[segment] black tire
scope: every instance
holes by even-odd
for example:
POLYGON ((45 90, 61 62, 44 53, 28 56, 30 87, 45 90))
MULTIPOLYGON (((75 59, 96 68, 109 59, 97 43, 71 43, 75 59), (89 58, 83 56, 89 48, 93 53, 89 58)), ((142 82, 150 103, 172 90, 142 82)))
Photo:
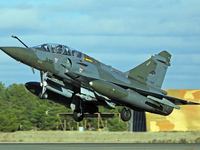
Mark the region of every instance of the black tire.
POLYGON ((84 114, 78 111, 74 111, 73 113, 73 117, 76 122, 81 122, 83 120, 84 116, 84 114))
POLYGON ((129 109, 123 108, 121 111, 121 119, 124 121, 129 121, 131 117, 131 110, 129 109))
POLYGON ((42 97, 42 93, 39 93, 39 98, 42 99, 44 99, 42 97))

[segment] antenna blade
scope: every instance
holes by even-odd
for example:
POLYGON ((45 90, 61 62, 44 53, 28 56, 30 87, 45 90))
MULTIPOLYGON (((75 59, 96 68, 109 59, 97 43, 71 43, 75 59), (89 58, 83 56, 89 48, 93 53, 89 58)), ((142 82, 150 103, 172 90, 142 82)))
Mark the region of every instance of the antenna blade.
POLYGON ((32 67, 31 68, 34 75, 35 73, 34 68, 32 67))

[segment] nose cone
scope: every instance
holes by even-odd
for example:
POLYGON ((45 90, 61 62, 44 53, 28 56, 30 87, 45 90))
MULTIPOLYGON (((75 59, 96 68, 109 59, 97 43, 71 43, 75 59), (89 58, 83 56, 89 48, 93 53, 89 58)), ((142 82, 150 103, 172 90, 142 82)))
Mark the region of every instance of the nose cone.
POLYGON ((16 56, 14 57, 20 56, 21 50, 17 47, 0 47, 1 50, 10 56, 12 57, 16 56))
POLYGON ((0 49, 13 58, 17 60, 22 62, 26 62, 28 61, 30 57, 30 53, 29 52, 30 50, 26 48, 16 47, 0 47, 0 49))

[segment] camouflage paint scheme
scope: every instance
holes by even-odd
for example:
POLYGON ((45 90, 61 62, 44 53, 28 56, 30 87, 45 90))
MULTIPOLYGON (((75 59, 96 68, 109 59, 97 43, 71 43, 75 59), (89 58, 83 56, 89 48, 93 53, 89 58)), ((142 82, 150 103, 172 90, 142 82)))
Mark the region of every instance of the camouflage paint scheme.
MULTIPOLYGON (((199 121, 200 115, 200 106, 197 105, 195 106, 186 105, 181 107, 180 111, 175 109, 171 115, 167 116, 163 116, 155 115, 150 113, 146 113, 147 123, 147 131, 154 131, 152 132, 161 131, 199 131, 200 129, 200 119, 199 121)), ((190 101, 192 101, 198 103, 200 102, 200 90, 198 89, 170 89, 166 90, 168 93, 168 95, 178 98, 184 99, 190 101)))
POLYGON ((162 90, 161 88, 167 69, 170 64, 171 55, 167 51, 163 51, 158 54, 153 56, 151 55, 149 59, 138 66, 124 73, 115 69, 110 66, 106 65, 91 57, 74 49, 64 45, 58 44, 45 44, 29 48, 22 42, 26 48, 16 47, 0 47, 3 51, 13 58, 31 67, 34 74, 34 68, 40 71, 41 75, 41 82, 27 82, 25 85, 28 90, 42 99, 49 99, 62 104, 72 109, 74 112, 73 116, 75 121, 82 121, 85 112, 92 113, 98 112, 98 106, 103 106, 109 109, 113 109, 117 106, 124 106, 121 113, 122 121, 128 121, 131 117, 131 112, 129 108, 139 111, 145 111, 166 116, 170 114, 175 109, 181 109, 176 105, 195 104, 199 104, 168 96, 166 91, 162 90))

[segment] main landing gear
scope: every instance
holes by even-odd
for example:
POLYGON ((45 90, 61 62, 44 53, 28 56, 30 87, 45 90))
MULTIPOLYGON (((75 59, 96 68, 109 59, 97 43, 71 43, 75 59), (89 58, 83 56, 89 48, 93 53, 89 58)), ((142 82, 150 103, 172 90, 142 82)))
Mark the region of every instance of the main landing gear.
POLYGON ((70 106, 72 110, 73 112, 74 110, 73 115, 73 119, 77 122, 81 122, 83 120, 84 116, 82 105, 82 103, 81 105, 82 101, 83 100, 79 99, 75 94, 72 100, 72 102, 70 106))
POLYGON ((131 117, 131 110, 124 107, 121 111, 121 119, 124 121, 129 121, 131 117))
POLYGON ((73 119, 77 122, 81 122, 82 121, 84 117, 84 113, 80 110, 75 110, 73 113, 73 119))

